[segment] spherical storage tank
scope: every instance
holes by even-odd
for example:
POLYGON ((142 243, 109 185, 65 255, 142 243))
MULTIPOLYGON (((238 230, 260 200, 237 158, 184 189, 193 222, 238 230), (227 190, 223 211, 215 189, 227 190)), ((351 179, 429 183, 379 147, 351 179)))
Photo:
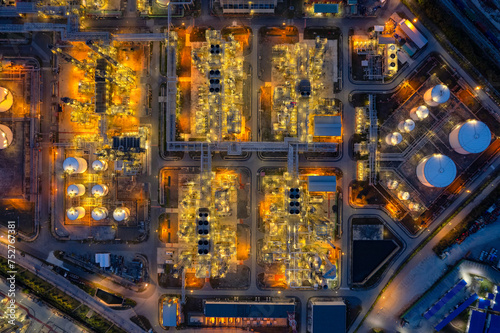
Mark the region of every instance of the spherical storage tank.
POLYGON ((420 105, 422 106, 414 107, 410 112, 410 117, 415 121, 420 121, 428 117, 429 113, 428 107, 424 105, 420 105))
POLYGON ((0 87, 0 112, 4 112, 9 111, 13 104, 13 96, 11 92, 7 89, 3 87, 0 87))
POLYGON ((108 170, 107 169, 108 166, 107 162, 106 162, 102 160, 94 160, 92 164, 92 169, 97 172, 102 171, 108 170))
POLYGON ((440 104, 444 103, 448 101, 450 97, 450 92, 449 88, 445 85, 440 84, 433 87, 427 90, 424 95, 424 100, 428 106, 436 106, 440 104))
POLYGON ((13 134, 10 128, 4 125, 0 124, 0 149, 4 149, 6 148, 12 143, 13 139, 13 134))
POLYGON ((86 171, 87 169, 87 162, 85 159, 78 157, 67 157, 63 163, 63 168, 65 172, 70 173, 82 173, 86 171))
POLYGON ((71 197, 75 197, 81 196, 85 194, 85 189, 84 185, 80 184, 71 184, 73 185, 69 185, 67 189, 67 195, 71 197))
POLYGON ((85 215, 85 209, 82 207, 72 207, 67 210, 67 215, 68 219, 73 220, 75 220, 83 218, 85 215))
POLYGON ((91 214, 93 219, 97 221, 107 218, 108 214, 108 210, 104 207, 98 207, 93 209, 91 214))
POLYGON ((469 120, 455 127, 449 136, 450 145, 456 152, 462 154, 479 153, 485 150, 489 145, 491 141, 491 133, 488 127, 485 123, 475 120, 469 120))
POLYGON ((104 196, 108 194, 108 187, 105 185, 101 184, 97 184, 92 187, 92 195, 95 197, 100 197, 104 196))
POLYGON ((405 119, 407 120, 401 121, 398 125, 398 129, 402 132, 410 133, 415 127, 415 123, 414 121, 410 119, 405 119))
POLYGON ((386 143, 390 145, 394 146, 402 142, 402 135, 398 132, 394 132, 389 134, 386 136, 386 143))
POLYGON ((116 221, 120 222, 125 220, 129 218, 130 214, 130 210, 128 208, 124 207, 119 207, 115 209, 113 213, 113 217, 116 221))
POLYGON ((451 184, 455 178, 457 170, 454 162, 447 156, 439 154, 435 154, 423 158, 417 166, 416 173, 419 180, 423 185, 430 187, 445 187, 451 184))

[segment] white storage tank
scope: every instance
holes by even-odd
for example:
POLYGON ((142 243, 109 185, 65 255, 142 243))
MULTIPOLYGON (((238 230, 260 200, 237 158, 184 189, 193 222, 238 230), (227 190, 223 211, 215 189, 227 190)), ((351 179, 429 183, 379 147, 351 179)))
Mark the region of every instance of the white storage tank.
POLYGON ((393 190, 395 190, 398 186, 399 184, 397 180, 389 180, 387 183, 387 185, 388 189, 393 190))
POLYGON ((107 195, 108 193, 108 188, 106 185, 102 184, 97 184, 92 187, 92 195, 95 197, 102 197, 107 195))
POLYGON ((424 105, 420 105, 422 106, 414 107, 410 112, 410 117, 415 121, 420 121, 428 117, 429 113, 428 107, 424 105))
POLYGON ((129 218, 130 214, 130 210, 128 208, 124 207, 119 207, 115 209, 113 213, 113 217, 116 221, 120 222, 125 220, 129 218))
POLYGON ((401 191, 398 194, 398 198, 403 201, 409 200, 410 196, 409 192, 401 191))
POLYGON ((407 119, 403 121, 401 121, 398 125, 398 127, 399 131, 408 133, 412 131, 415 127, 415 122, 411 119, 407 119))
POLYGON ((95 160, 92 164, 92 169, 97 172, 103 171, 107 170, 108 166, 107 162, 102 160, 95 160))
POLYGON ((387 144, 394 146, 402 142, 402 135, 398 132, 395 132, 388 134, 385 139, 387 144))
POLYGON ((84 173, 87 169, 87 162, 85 159, 78 157, 69 157, 64 160, 63 164, 63 168, 65 172, 70 173, 84 173))
POLYGON ((6 148, 12 143, 13 139, 13 134, 10 128, 5 125, 1 124, 0 125, 0 149, 4 149, 6 148))
POLYGON ((491 132, 486 124, 477 120, 469 120, 464 123, 457 126, 453 129, 449 136, 449 141, 451 146, 457 153, 464 154, 479 153, 487 149, 491 141, 491 132))
POLYGON ((5 112, 9 110, 10 110, 13 104, 13 96, 11 92, 6 88, 2 87, 0 87, 0 112, 5 112))
POLYGON ((423 158, 417 166, 416 173, 419 180, 423 185, 430 187, 445 187, 451 184, 455 178, 457 171, 455 163, 447 156, 440 154, 435 154, 423 158))
POLYGON ((418 203, 412 202, 408 205, 408 206, 410 210, 415 212, 419 210, 420 209, 420 205, 418 203))
POLYGON ((68 219, 73 220, 75 220, 83 218, 85 215, 85 209, 82 207, 72 207, 67 210, 67 215, 68 219))
POLYGON ((98 207, 93 209, 91 214, 93 219, 97 221, 107 218, 108 214, 108 210, 104 207, 98 207))
POLYGON ((450 96, 450 92, 449 88, 445 85, 441 84, 439 84, 427 90, 424 95, 424 100, 427 105, 432 106, 437 106, 441 104, 445 103, 449 100, 450 96))
POLYGON ((76 197, 81 196, 85 194, 85 186, 82 184, 71 184, 73 185, 69 185, 67 189, 67 195, 70 197, 76 197))

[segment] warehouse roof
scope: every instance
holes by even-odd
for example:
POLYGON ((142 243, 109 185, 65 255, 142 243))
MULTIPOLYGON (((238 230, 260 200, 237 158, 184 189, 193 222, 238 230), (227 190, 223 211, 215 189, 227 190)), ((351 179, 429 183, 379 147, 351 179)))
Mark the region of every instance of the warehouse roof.
POLYGON ((288 312, 295 312, 295 303, 291 302, 273 303, 275 302, 235 302, 227 301, 229 302, 213 301, 205 301, 205 307, 204 312, 205 316, 210 317, 242 318, 288 318, 288 312))
POLYGON ((341 136, 342 130, 341 116, 314 116, 314 136, 341 136))
POLYGON ((336 176, 308 176, 308 188, 309 192, 336 192, 336 176))

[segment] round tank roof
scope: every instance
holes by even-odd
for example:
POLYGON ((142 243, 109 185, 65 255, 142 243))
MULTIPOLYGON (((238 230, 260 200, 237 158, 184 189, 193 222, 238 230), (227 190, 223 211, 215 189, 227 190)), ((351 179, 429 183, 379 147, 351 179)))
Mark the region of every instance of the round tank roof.
POLYGON ((439 154, 437 154, 424 158, 425 162, 421 161, 425 163, 423 170, 424 175, 425 179, 431 185, 435 187, 445 187, 451 184, 456 177, 457 169, 455 164, 453 160, 447 156, 439 154))
POLYGON ((69 185, 67 189, 67 195, 70 196, 76 196, 80 194, 80 189, 78 185, 74 184, 70 185, 69 185))
POLYGON ((102 207, 98 207, 93 209, 91 214, 93 219, 98 221, 103 219, 107 217, 107 209, 106 209, 102 207))
POLYGON ((83 217, 84 213, 84 211, 82 207, 78 207, 74 208, 75 207, 72 207, 67 210, 67 215, 68 219, 73 220, 75 220, 81 217, 83 217))
POLYGON ((10 128, 4 125, 0 124, 0 149, 4 149, 6 148, 12 143, 13 139, 13 134, 10 128))
POLYGON ((91 192, 93 196, 102 196, 106 194, 107 190, 107 188, 103 185, 98 184, 93 186, 91 192))
POLYGON ((491 132, 487 125, 481 121, 475 120, 470 120, 461 125, 458 134, 458 142, 461 147, 466 151, 470 153, 478 153, 484 151, 489 145, 491 141, 491 132))
POLYGON ((426 118, 429 114, 429 110, 427 106, 423 105, 422 105, 418 107, 417 107, 415 111, 416 114, 418 118, 419 119, 421 120, 426 118))
POLYGON ((390 145, 396 145, 402 142, 403 137, 402 136, 399 132, 394 132, 392 133, 387 135, 386 138, 386 143, 390 145))
POLYGON ((9 110, 12 107, 13 103, 13 96, 11 92, 6 88, 2 87, 0 87, 0 112, 5 112, 9 110))
POLYGON ((121 207, 120 208, 116 208, 113 213, 113 218, 117 221, 122 221, 128 218, 129 212, 127 208, 121 207))
POLYGON ((448 87, 445 85, 441 84, 434 87, 433 86, 431 93, 431 97, 433 101, 440 104, 443 103, 447 102, 450 97, 450 91, 448 87))
POLYGON ((79 163, 77 159, 73 157, 69 157, 65 159, 63 163, 63 168, 65 171, 72 172, 76 171, 79 167, 79 163))
POLYGON ((94 160, 92 164, 92 169, 95 171, 100 171, 105 169, 106 165, 107 164, 103 161, 99 160, 94 160))
POLYGON ((406 120, 400 122, 399 126, 398 124, 398 129, 401 131, 407 132, 411 132, 415 127, 415 123, 414 121, 410 119, 406 119, 406 120))

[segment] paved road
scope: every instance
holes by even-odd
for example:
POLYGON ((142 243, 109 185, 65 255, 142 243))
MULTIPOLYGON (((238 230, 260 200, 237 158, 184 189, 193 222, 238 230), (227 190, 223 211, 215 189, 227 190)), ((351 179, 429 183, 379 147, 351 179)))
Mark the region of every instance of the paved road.
MULTIPOLYGON (((413 16, 397 1, 389 1, 388 7, 378 19, 297 19, 290 22, 302 31, 307 26, 340 26, 343 35, 341 49, 343 90, 333 97, 341 100, 343 104, 344 141, 342 145, 343 157, 337 162, 316 162, 301 161, 301 166, 334 166, 342 169, 343 175, 340 185, 343 191, 342 214, 342 249, 345 254, 342 259, 341 286, 337 291, 322 291, 320 295, 351 296, 360 298, 363 302, 363 309, 353 328, 355 328, 393 272, 425 237, 426 232, 415 238, 410 238, 400 224, 394 222, 384 213, 375 209, 357 209, 349 205, 347 191, 349 184, 355 177, 355 162, 349 157, 347 141, 352 136, 354 127, 354 110, 349 103, 349 96, 356 91, 389 91, 396 88, 418 65, 422 59, 434 51, 441 53, 444 57, 472 87, 477 86, 473 81, 444 50, 426 29, 417 23, 417 27, 422 30, 429 40, 429 44, 423 52, 390 83, 353 82, 349 76, 349 60, 348 35, 350 28, 365 29, 376 24, 381 24, 395 11, 404 11, 409 17, 413 16), (405 245, 404 250, 376 287, 367 291, 354 291, 349 289, 349 261, 350 255, 349 218, 355 214, 376 215, 385 220, 405 245)), ((110 252, 128 250, 146 255, 149 261, 152 280, 146 291, 141 293, 135 293, 129 290, 117 287, 116 290, 128 297, 133 297, 138 303, 133 312, 147 316, 157 332, 162 330, 158 323, 158 298, 163 293, 179 293, 174 289, 163 289, 157 285, 156 268, 156 248, 162 246, 154 232, 158 226, 158 216, 162 213, 162 209, 151 209, 151 234, 147 242, 139 244, 81 244, 77 242, 55 242, 50 232, 48 220, 50 191, 48 177, 42 177, 42 221, 37 240, 33 244, 19 243, 20 248, 43 259, 56 248, 68 252, 106 251, 110 252)), ((236 18, 237 22, 251 26, 254 32, 252 53, 246 59, 252 63, 252 115, 251 126, 255 139, 258 130, 257 117, 257 90, 263 83, 257 76, 257 54, 256 49, 259 45, 257 32, 260 27, 273 25, 282 26, 282 18, 264 17, 249 18, 236 18)), ((151 206, 158 206, 158 174, 162 167, 189 166, 199 166, 199 162, 191 160, 187 155, 180 161, 164 161, 160 159, 158 136, 153 134, 149 156, 150 172, 141 178, 150 184, 151 206)), ((95 30, 113 29, 117 27, 136 27, 146 31, 158 32, 161 27, 166 25, 166 18, 146 20, 132 16, 129 11, 125 18, 117 20, 87 20, 86 25, 95 30)), ((257 212, 256 208, 252 212, 252 234, 251 251, 252 284, 248 291, 217 291, 206 289, 195 291, 193 295, 278 295, 277 292, 263 292, 256 287, 255 278, 258 267, 255 260, 256 242, 259 236, 256 228, 257 212)), ((255 153, 248 161, 222 161, 218 156, 214 159, 213 166, 249 167, 252 172, 252 206, 256 207, 256 171, 263 166, 285 167, 286 161, 260 161, 255 153)), ((147 79, 153 89, 153 109, 150 118, 152 133, 158 133, 159 106, 158 108, 159 82, 166 80, 159 72, 159 57, 152 58, 150 75, 147 79)), ((191 20, 173 20, 177 24, 183 22, 187 25, 209 25, 217 29, 232 24, 233 18, 223 20, 209 15, 209 1, 204 1, 201 17, 191 20)), ((311 291, 284 291, 281 296, 298 296, 303 304, 301 311, 301 320, 305 325, 306 315, 305 306, 309 298, 319 293, 311 291)), ((42 133, 49 133, 56 122, 52 117, 49 102, 42 106, 42 114, 46 115, 41 124, 42 133)), ((50 145, 47 138, 43 141, 41 170, 46 176, 47 170, 51 170, 50 145)), ((49 68, 48 62, 43 61, 42 77, 44 84, 44 96, 49 96, 50 83, 55 79, 49 68)), ((499 110, 485 93, 479 92, 479 98, 492 109, 499 110)), ((153 42, 153 55, 159 54, 159 42, 153 42)), ((135 1, 129 1, 128 9, 134 9, 135 1)), ((121 313, 116 316, 124 319, 129 314, 121 313)), ((60 277, 51 275, 57 282, 60 277)), ((452 211, 456 204, 446 211, 452 211)), ((438 226, 439 218, 433 226, 438 226)), ((468 194, 463 193, 460 200, 468 194)), ((303 332, 306 325, 301 326, 303 332)))

